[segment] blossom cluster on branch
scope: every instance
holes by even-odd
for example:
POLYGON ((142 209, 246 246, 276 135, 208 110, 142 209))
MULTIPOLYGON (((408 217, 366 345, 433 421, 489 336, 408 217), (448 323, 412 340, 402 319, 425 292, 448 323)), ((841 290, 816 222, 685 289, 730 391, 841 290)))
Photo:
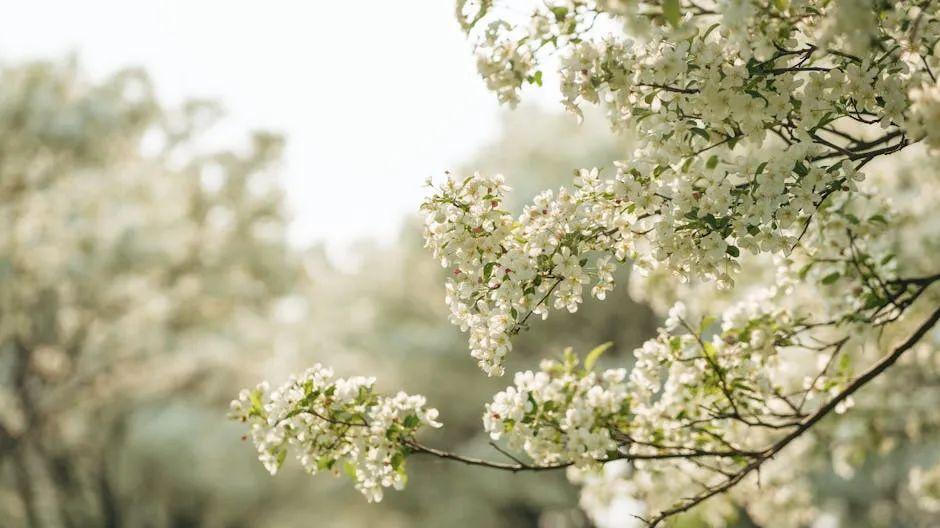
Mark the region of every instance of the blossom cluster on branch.
POLYGON ((391 396, 375 393, 374 388, 375 378, 359 377, 335 378, 332 370, 318 364, 272 391, 265 382, 252 390, 244 389, 231 406, 231 417, 249 425, 251 439, 256 447, 261 461, 272 475, 276 473, 291 449, 307 473, 314 474, 322 471, 345 472, 370 502, 382 500, 384 487, 403 488, 407 478, 404 469, 407 445, 422 427, 440 427, 437 410, 425 406, 425 398, 400 392, 391 396))
MULTIPOLYGON (((764 252, 790 255, 802 239, 809 243, 824 238, 826 253, 845 249, 849 239, 876 233, 887 223, 888 209, 866 208, 867 218, 853 214, 854 204, 866 198, 843 193, 824 202, 820 196, 834 185, 841 188, 846 180, 860 179, 860 174, 838 166, 828 171, 808 170, 797 188, 812 188, 799 210, 803 221, 787 212, 799 202, 798 192, 758 202, 755 195, 747 194, 748 206, 759 207, 766 219, 747 211, 735 211, 728 194, 717 196, 727 185, 727 173, 714 185, 703 183, 701 192, 688 189, 684 193, 677 182, 646 190, 635 175, 619 170, 615 178, 601 181, 597 169, 579 171, 572 190, 547 191, 536 197, 517 219, 500 208, 508 188, 500 176, 450 176, 422 206, 426 213, 426 240, 437 258, 451 270, 446 286, 452 322, 469 332, 471 354, 488 374, 502 374, 502 361, 512 346, 510 337, 526 327, 533 314, 546 319, 550 307, 576 312, 588 284, 592 295, 601 300, 614 288, 613 271, 629 258, 636 267, 664 267, 682 279, 709 278, 731 286, 742 248, 753 254, 764 252), (825 217, 827 222, 817 222, 810 231, 810 217, 825 217)), ((800 270, 803 276, 820 256, 815 249, 801 252, 809 262, 800 270)), ((795 162, 782 154, 773 164, 791 167, 795 162)), ((844 274, 831 270, 827 283, 844 274)), ((763 185, 771 185, 774 179, 768 172, 763 185)), ((815 270, 831 269, 833 261, 815 270)))
POLYGON ((579 361, 570 349, 566 349, 563 361, 543 360, 539 372, 528 371, 517 373, 514 378, 514 385, 495 395, 493 402, 487 404, 483 417, 484 428, 494 441, 504 437, 510 448, 523 451, 537 464, 546 465, 573 463, 577 465, 595 464, 600 460, 617 457, 618 443, 614 436, 615 432, 626 427, 625 421, 630 413, 626 380, 627 369, 608 369, 599 374, 592 371, 593 362, 606 346, 601 346, 588 355, 583 368, 579 368, 579 361))

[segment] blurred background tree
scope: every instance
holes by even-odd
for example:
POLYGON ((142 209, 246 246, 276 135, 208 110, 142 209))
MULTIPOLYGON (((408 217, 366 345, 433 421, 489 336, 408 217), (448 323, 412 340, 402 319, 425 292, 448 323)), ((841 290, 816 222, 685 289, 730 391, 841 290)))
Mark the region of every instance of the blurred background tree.
POLYGON ((147 77, 140 71, 124 71, 96 84, 83 77, 74 61, 30 64, 3 70, 0 86, 0 217, 4 226, 0 239, 0 401, 0 452, 4 469, 3 518, 34 526, 115 526, 124 524, 123 490, 117 487, 117 462, 128 440, 129 425, 140 413, 169 400, 197 399, 213 392, 217 370, 263 333, 272 300, 294 289, 302 269, 285 244, 280 194, 272 171, 283 143, 279 136, 255 134, 245 151, 200 153, 194 140, 220 113, 213 104, 194 102, 175 112, 162 109, 155 100, 147 77))

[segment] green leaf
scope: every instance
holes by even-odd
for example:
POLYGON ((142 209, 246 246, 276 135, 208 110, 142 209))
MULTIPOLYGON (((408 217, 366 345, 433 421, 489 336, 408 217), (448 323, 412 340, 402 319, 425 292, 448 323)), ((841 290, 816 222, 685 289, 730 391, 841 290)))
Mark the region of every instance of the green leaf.
POLYGON ((611 342, 606 342, 596 347, 589 352, 586 356, 584 360, 584 369, 587 371, 591 371, 596 362, 601 355, 614 344, 611 342))
POLYGON ((400 430, 396 425, 392 424, 386 431, 385 437, 389 440, 395 440, 400 430))
POLYGON ((551 7, 551 10, 555 17, 558 22, 562 21, 567 16, 568 12, 568 8, 561 6, 551 7))
POLYGON ((401 452, 396 452, 392 457, 390 462, 393 469, 397 471, 401 468, 405 458, 401 452))
POLYGON ((346 461, 343 466, 344 472, 351 478, 355 479, 357 474, 355 465, 348 461, 346 461))
POLYGON ((863 309, 867 310, 884 304, 884 300, 877 295, 872 293, 868 293, 866 297, 863 309))
POLYGON ((789 0, 773 0, 773 4, 777 9, 782 11, 787 9, 789 6, 789 0))
POLYGON ((801 162, 797 162, 794 167, 793 171, 798 175, 802 177, 807 175, 809 171, 807 167, 801 162))
POLYGON ((252 406, 252 410, 256 410, 260 411, 263 410, 263 406, 261 398, 261 392, 259 389, 255 389, 250 392, 249 397, 252 406))
POLYGON ((707 160, 706 164, 706 168, 709 169, 713 169, 717 166, 719 159, 717 155, 713 155, 707 160))
POLYGON ((712 31, 720 26, 720 24, 716 23, 710 26, 703 34, 701 38, 704 41, 712 31))
POLYGON ((821 281, 822 284, 827 285, 831 284, 837 281, 841 275, 841 273, 837 271, 829 274, 824 277, 821 281))
POLYGON ((798 275, 801 280, 805 280, 806 277, 808 273, 814 264, 814 262, 811 262, 807 264, 799 271, 798 275))
POLYGON ((287 450, 286 449, 282 449, 278 452, 277 457, 277 468, 281 467, 285 459, 287 454, 287 450))
POLYGON ((662 9, 665 19, 674 27, 678 26, 681 16, 679 0, 664 0, 662 9))
POLYGON ((317 468, 320 470, 328 470, 332 468, 336 461, 332 458, 326 455, 319 457, 317 464, 317 468))
POLYGON ((540 70, 538 70, 528 77, 527 76, 527 80, 530 84, 534 84, 540 87, 543 85, 542 77, 544 73, 540 70))
POLYGON ((495 262, 489 262, 484 265, 483 272, 483 277, 484 281, 488 281, 492 274, 493 269, 498 264, 495 262))
POLYGON ((420 420, 417 415, 413 414, 409 414, 404 420, 403 425, 407 428, 413 428, 420 424, 420 420))
POLYGON ((843 373, 848 373, 850 369, 851 365, 851 359, 848 354, 843 354, 840 358, 837 366, 838 372, 843 373))
POLYGON ((698 127, 694 127, 690 129, 692 133, 697 135, 705 139, 706 141, 710 141, 710 136, 706 130, 702 128, 698 127))
POLYGON ((731 245, 729 245, 726 249, 726 253, 732 256, 733 257, 739 257, 740 255, 740 251, 738 247, 731 245))

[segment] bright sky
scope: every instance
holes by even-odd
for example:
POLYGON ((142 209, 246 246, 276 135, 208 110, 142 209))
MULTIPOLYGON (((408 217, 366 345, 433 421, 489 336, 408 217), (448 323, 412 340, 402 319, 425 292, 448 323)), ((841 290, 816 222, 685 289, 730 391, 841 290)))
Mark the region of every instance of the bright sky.
POLYGON ((284 179, 294 220, 291 237, 297 244, 326 239, 334 252, 356 236, 390 237, 397 231, 402 214, 416 210, 423 194, 423 180, 457 164, 496 128, 497 104, 475 73, 471 50, 453 18, 452 0, 410 0, 402 3, 385 0, 330 1, 322 0, 166 0, 152 1, 101 0, 34 0, 9 4, 0 18, 0 60, 59 57, 74 50, 92 75, 100 76, 124 66, 142 65, 150 72, 164 101, 171 104, 191 95, 221 100, 230 115, 218 133, 234 140, 251 128, 267 128, 286 134, 288 141, 284 179))

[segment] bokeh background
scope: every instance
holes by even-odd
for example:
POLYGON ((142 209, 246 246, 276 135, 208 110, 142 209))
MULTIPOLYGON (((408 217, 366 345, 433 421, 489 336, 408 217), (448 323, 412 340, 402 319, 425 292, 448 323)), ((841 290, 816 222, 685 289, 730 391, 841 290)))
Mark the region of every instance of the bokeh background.
MULTIPOLYGON (((375 374, 382 388, 425 394, 447 425, 427 442, 467 454, 492 454, 480 425, 482 404, 507 381, 485 378, 467 354, 465 336, 447 322, 441 269, 423 246, 417 210, 426 177, 440 177, 446 170, 506 173, 517 209, 539 190, 564 184, 576 167, 608 164, 626 153, 628 139, 614 140, 601 116, 588 115, 583 125, 557 111, 550 82, 515 112, 501 111, 474 72, 473 58, 453 18, 450 1, 400 2, 97 1, 71 2, 42 0, 8 6, 0 24, 0 527, 232 527, 591 526, 577 506, 577 490, 560 474, 513 475, 415 458, 407 490, 370 506, 343 479, 309 478, 290 464, 274 479, 261 468, 239 425, 226 421, 228 403, 240 388, 266 378, 275 383, 317 361, 332 364, 340 374, 375 374)), ((656 316, 622 292, 604 305, 596 302, 520 338, 508 369, 528 368, 568 346, 585 351, 606 340, 616 344, 603 362, 629 364, 630 351, 655 331, 656 316)), ((878 490, 857 484, 837 486, 823 469, 819 481, 827 493, 863 503, 878 490)))

